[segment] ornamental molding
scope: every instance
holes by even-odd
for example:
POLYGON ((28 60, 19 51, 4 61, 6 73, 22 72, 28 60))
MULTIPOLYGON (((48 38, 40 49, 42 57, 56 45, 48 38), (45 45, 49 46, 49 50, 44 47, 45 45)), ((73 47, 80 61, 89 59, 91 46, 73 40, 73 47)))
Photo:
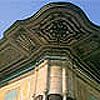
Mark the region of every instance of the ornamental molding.
POLYGON ((6 78, 6 76, 11 74, 16 71, 21 70, 26 66, 30 66, 30 64, 36 63, 40 61, 46 56, 61 56, 61 57, 65 56, 65 57, 69 55, 73 62, 76 62, 80 67, 83 66, 81 69, 85 71, 95 79, 95 80, 100 82, 100 67, 97 66, 100 65, 100 37, 100 27, 95 25, 88 19, 84 13, 80 8, 73 4, 69 3, 57 2, 59 3, 52 3, 48 4, 42 8, 34 15, 27 19, 23 20, 19 20, 14 23, 7 31, 5 31, 3 40, 0 41, 0 80, 2 80, 6 78), (98 62, 92 62, 96 60, 95 55, 97 55, 97 61, 98 62), (96 63, 96 67, 95 64, 95 63, 96 63))

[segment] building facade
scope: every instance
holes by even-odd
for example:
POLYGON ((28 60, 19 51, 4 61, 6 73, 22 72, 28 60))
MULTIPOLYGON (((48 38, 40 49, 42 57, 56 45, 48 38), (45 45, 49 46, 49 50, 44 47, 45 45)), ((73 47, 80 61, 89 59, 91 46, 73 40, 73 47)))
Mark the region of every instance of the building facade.
POLYGON ((100 100, 100 27, 95 25, 91 22, 89 20, 81 9, 74 4, 61 2, 53 3, 48 4, 42 8, 34 15, 27 19, 23 20, 19 20, 14 23, 4 34, 4 38, 0 42, 0 100, 100 100))

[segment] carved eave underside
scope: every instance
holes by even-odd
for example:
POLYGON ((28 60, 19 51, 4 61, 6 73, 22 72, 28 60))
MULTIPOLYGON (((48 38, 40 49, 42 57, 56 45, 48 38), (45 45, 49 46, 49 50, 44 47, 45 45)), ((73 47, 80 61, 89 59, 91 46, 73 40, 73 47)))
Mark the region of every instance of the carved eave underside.
POLYGON ((96 26, 90 22, 81 9, 74 5, 70 3, 51 3, 45 6, 33 16, 25 20, 17 21, 8 29, 5 33, 4 39, 0 41, 0 80, 3 80, 10 75, 11 75, 19 70, 20 70, 33 63, 39 62, 43 57, 48 55, 51 56, 51 55, 55 56, 65 56, 69 55, 73 62, 74 62, 83 70, 90 76, 96 80, 98 82, 100 82, 100 27, 96 26))

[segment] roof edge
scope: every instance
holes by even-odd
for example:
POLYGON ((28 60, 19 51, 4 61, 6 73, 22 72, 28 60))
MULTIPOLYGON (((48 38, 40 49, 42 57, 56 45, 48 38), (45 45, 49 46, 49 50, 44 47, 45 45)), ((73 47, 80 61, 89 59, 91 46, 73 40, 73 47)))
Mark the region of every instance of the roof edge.
POLYGON ((69 2, 52 2, 50 3, 45 5, 41 8, 40 9, 39 11, 38 11, 33 15, 25 19, 21 20, 17 20, 13 23, 15 24, 13 24, 6 30, 5 30, 3 38, 0 40, 0 42, 4 39, 9 32, 15 28, 28 20, 31 20, 33 17, 38 16, 38 15, 46 10, 52 8, 50 7, 61 6, 66 6, 66 7, 75 11, 80 14, 80 16, 84 18, 86 20, 84 21, 88 21, 86 22, 90 24, 89 25, 100 30, 100 26, 99 26, 95 24, 91 21, 89 19, 81 8, 74 4, 69 2))

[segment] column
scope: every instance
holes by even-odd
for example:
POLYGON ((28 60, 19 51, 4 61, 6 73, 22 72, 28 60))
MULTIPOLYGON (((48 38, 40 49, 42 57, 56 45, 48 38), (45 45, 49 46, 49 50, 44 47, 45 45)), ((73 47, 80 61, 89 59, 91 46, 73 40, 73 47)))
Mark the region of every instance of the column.
POLYGON ((66 73, 66 69, 63 65, 62 72, 62 88, 63 96, 63 100, 67 100, 67 80, 66 73))
POLYGON ((43 100, 46 100, 47 98, 48 91, 49 85, 49 71, 48 60, 45 61, 45 67, 44 65, 45 69, 44 71, 45 73, 45 85, 44 83, 45 87, 43 93, 43 100))
POLYGON ((62 69, 61 62, 63 61, 57 60, 50 60, 49 64, 50 62, 49 68, 50 66, 50 72, 49 81, 50 79, 49 84, 49 94, 62 94, 62 69))
POLYGON ((72 70, 70 69, 68 69, 68 76, 67 85, 68 83, 67 88, 67 93, 68 91, 67 95, 67 99, 69 100, 73 100, 74 98, 74 75, 72 70))

